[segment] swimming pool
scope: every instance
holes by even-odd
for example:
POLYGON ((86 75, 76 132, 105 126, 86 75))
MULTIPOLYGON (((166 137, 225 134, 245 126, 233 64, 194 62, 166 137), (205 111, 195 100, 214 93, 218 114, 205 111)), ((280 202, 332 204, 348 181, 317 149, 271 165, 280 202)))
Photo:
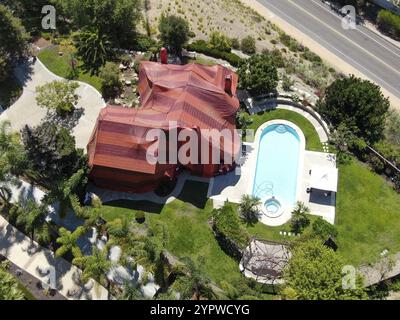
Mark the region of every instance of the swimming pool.
POLYGON ((264 213, 272 218, 284 213, 285 208, 291 208, 295 205, 297 196, 300 155, 302 141, 297 131, 287 121, 278 123, 274 123, 266 126, 262 131, 259 140, 257 160, 253 185, 253 195, 261 199, 264 213), (278 208, 273 208, 274 213, 270 210, 271 202, 275 207, 277 203, 282 207, 279 213, 278 208))

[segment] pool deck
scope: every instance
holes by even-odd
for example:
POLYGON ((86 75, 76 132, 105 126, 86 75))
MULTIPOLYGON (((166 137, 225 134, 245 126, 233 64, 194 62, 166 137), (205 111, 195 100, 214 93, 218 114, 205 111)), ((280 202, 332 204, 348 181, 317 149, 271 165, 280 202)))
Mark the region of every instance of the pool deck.
MULTIPOLYGON (((252 194, 253 183, 258 153, 259 134, 266 126, 280 121, 275 121, 268 122, 260 128, 253 143, 244 143, 245 154, 242 158, 242 164, 234 171, 222 176, 218 176, 210 180, 209 194, 209 198, 213 199, 214 207, 218 208, 222 206, 226 200, 235 203, 239 203, 243 194, 252 194)), ((331 196, 327 196, 323 193, 320 194, 313 192, 312 195, 306 192, 310 185, 310 171, 313 167, 326 168, 336 168, 335 154, 309 151, 305 150, 303 144, 303 152, 300 152, 297 194, 297 200, 302 202, 311 209, 312 214, 323 217, 327 221, 333 224, 335 220, 336 202, 336 194, 332 192, 331 196)), ((275 218, 270 218, 263 216, 261 221, 265 224, 271 226, 279 226, 288 222, 291 217, 291 209, 287 208, 282 216, 275 218)), ((288 121, 281 121, 285 124, 288 121)))

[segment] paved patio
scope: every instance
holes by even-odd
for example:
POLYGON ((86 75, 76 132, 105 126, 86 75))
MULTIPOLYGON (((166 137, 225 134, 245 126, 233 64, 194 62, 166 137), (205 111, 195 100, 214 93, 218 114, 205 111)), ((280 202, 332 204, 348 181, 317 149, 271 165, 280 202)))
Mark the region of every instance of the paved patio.
MULTIPOLYGON (((317 152, 312 152, 306 150, 300 153, 299 166, 297 200, 305 203, 311 210, 312 214, 323 217, 327 221, 334 224, 335 219, 336 193, 317 192, 307 193, 307 188, 311 188, 310 181, 310 170, 316 167, 321 168, 336 168, 335 154, 317 152)), ((244 143, 245 154, 242 159, 243 161, 242 165, 233 172, 231 172, 224 176, 218 176, 210 180, 209 197, 213 199, 214 207, 218 208, 222 206, 226 200, 235 203, 239 203, 243 194, 252 194, 253 190, 253 177, 257 161, 258 145, 257 147, 259 132, 257 132, 255 142, 253 143, 244 143)), ((289 221, 291 217, 291 211, 288 207, 280 217, 276 218, 270 218, 263 216, 262 222, 270 226, 279 226, 289 221)), ((327 142, 327 136, 318 121, 309 119, 316 129, 322 142, 327 142)), ((311 117, 311 115, 302 110, 290 107, 290 110, 298 112, 304 116, 311 117)))

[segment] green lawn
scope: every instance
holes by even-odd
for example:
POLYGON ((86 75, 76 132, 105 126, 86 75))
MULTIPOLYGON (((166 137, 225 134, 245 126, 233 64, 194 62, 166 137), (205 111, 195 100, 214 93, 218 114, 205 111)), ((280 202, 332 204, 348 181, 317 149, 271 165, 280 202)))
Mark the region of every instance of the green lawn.
POLYGON ((206 197, 208 184, 190 181, 185 184, 183 193, 180 195, 178 200, 164 206, 155 205, 149 202, 117 201, 104 204, 104 210, 103 217, 109 221, 121 216, 128 216, 134 218, 136 210, 142 210, 146 212, 146 223, 151 224, 160 221, 166 224, 168 228, 169 238, 167 249, 173 254, 179 257, 183 257, 187 256, 196 259, 201 256, 205 257, 205 262, 202 269, 209 275, 212 280, 218 283, 224 280, 229 282, 242 277, 238 267, 238 263, 223 252, 217 242, 208 224, 209 215, 212 210, 212 201, 207 201, 206 197))
MULTIPOLYGON (((257 239, 274 241, 277 242, 289 242, 292 240, 296 239, 295 237, 283 236, 279 234, 280 231, 291 232, 290 221, 285 224, 277 227, 273 227, 267 226, 259 222, 252 226, 245 226, 248 232, 257 239)), ((318 217, 313 215, 307 215, 310 220, 310 226, 318 217)))
POLYGON ((277 109, 258 114, 252 115, 253 123, 249 127, 249 129, 257 130, 259 126, 268 121, 277 119, 281 119, 293 122, 295 124, 300 127, 304 134, 306 139, 306 149, 312 151, 323 151, 322 145, 318 135, 314 127, 310 121, 301 115, 293 111, 281 109, 277 109))
MULTIPOLYGON (((57 75, 64 78, 69 78, 71 73, 71 68, 70 63, 71 55, 66 49, 62 50, 63 54, 61 57, 59 54, 60 48, 59 46, 55 46, 41 50, 38 56, 42 63, 51 71, 57 75)), ((101 80, 99 77, 90 75, 90 72, 86 72, 82 69, 83 63, 78 60, 78 68, 79 72, 77 80, 85 82, 93 86, 99 91, 101 91, 101 80)))
POLYGON ((367 167, 354 159, 350 165, 341 165, 339 172, 339 183, 337 199, 337 204, 336 223, 339 231, 338 242, 339 250, 344 256, 348 262, 357 265, 364 263, 373 262, 380 258, 380 254, 384 249, 388 249, 392 253, 400 252, 400 195, 394 191, 390 185, 380 176, 374 173, 367 167))

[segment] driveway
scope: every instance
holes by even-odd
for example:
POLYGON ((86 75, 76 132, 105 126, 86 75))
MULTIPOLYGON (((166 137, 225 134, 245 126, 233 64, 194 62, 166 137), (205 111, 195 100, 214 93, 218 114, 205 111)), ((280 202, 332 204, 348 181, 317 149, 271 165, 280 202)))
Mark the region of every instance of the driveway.
MULTIPOLYGON (((35 89, 36 87, 55 80, 63 80, 51 72, 38 60, 34 64, 19 66, 16 70, 16 75, 18 79, 23 85, 23 93, 16 103, 9 108, 0 115, 0 121, 9 120, 14 131, 19 131, 26 125, 35 126, 40 124, 41 120, 46 116, 47 110, 38 106, 35 97, 36 96, 35 89)), ((80 97, 76 108, 82 110, 82 114, 79 119, 72 132, 76 140, 76 146, 85 150, 100 111, 106 104, 98 91, 91 86, 85 83, 79 82, 80 85, 77 91, 80 97)))

